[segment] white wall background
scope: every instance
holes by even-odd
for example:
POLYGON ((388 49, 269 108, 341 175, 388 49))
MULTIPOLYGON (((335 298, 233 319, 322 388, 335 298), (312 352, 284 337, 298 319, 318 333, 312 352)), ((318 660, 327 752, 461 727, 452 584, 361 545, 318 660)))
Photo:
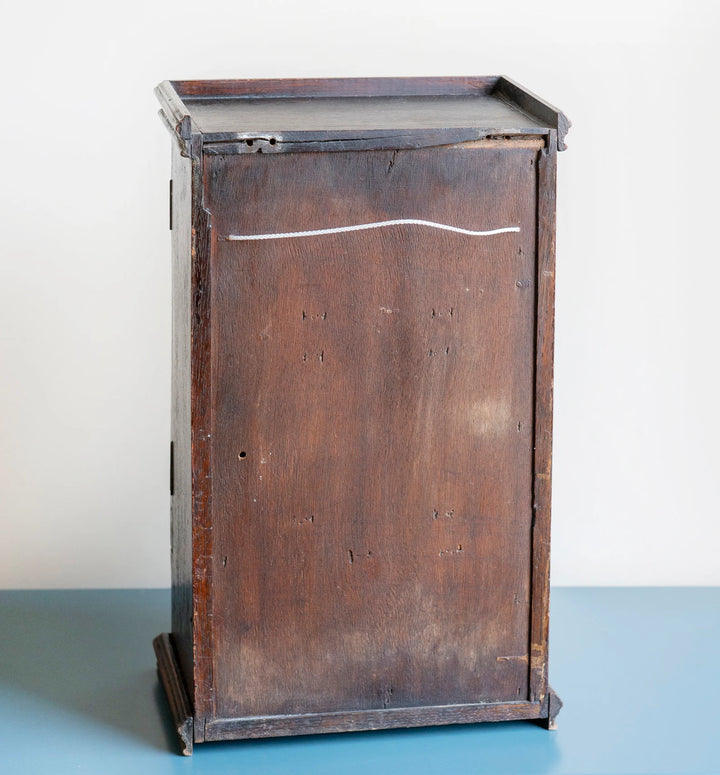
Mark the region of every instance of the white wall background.
POLYGON ((559 157, 559 184, 553 578, 555 584, 720 584, 720 439, 717 298, 720 276, 716 235, 720 154, 717 150, 720 5, 712 0, 605 0, 601 3, 507 3, 365 0, 361 3, 276 1, 250 3, 129 0, 113 4, 69 0, 65 2, 10 3, 4 10, 0 44, 2 153, 0 291, 0 587, 136 587, 169 585, 168 463, 170 364, 170 267, 166 204, 170 140, 157 117, 152 88, 164 78, 508 74, 562 108, 573 121, 568 152, 559 157))

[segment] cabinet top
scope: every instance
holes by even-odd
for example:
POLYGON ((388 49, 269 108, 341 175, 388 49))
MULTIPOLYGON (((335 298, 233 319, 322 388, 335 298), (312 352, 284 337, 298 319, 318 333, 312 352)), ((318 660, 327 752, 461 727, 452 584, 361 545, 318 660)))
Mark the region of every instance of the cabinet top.
POLYGON ((503 75, 479 77, 423 78, 285 79, 241 80, 164 81, 155 90, 161 105, 160 115, 187 153, 226 153, 355 150, 420 147, 478 140, 490 136, 553 135, 559 151, 565 149, 564 138, 571 124, 562 112, 503 75))

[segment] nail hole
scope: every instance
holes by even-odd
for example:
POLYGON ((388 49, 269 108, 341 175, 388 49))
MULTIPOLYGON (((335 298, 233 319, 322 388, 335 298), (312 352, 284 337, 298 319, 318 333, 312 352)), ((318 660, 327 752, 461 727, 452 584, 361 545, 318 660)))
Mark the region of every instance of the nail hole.
POLYGON ((238 458, 242 459, 246 457, 246 453, 245 451, 241 451, 238 455, 238 458))
POLYGON ((254 142, 252 139, 246 139, 246 143, 248 146, 252 146, 254 142))
POLYGON ((269 143, 271 145, 275 145, 276 143, 276 138, 272 137, 274 138, 270 138, 269 143))

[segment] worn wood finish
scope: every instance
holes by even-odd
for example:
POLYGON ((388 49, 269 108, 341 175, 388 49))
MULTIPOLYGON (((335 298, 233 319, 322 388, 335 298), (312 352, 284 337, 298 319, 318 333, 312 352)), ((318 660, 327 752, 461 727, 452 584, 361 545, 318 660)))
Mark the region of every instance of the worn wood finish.
POLYGON ((504 99, 510 104, 532 115, 536 116, 550 127, 555 129, 554 147, 561 151, 566 149, 564 139, 571 126, 571 122, 562 112, 539 97, 505 76, 500 76, 493 86, 493 94, 504 99))
POLYGON ((194 699, 193 672, 193 599, 192 553, 193 549, 192 526, 191 391, 191 322, 192 182, 192 160, 181 155, 179 145, 172 144, 172 166, 173 194, 171 202, 172 281, 173 287, 172 314, 172 364, 171 441, 172 445, 171 496, 171 527, 172 631, 188 694, 194 699))
POLYGON ((396 708, 363 711, 226 719, 208 722, 206 726, 206 741, 230 739, 285 736, 303 734, 317 734, 384 729, 402 727, 406 728, 438 725, 537 719, 542 710, 540 703, 520 702, 485 703, 428 707, 396 708))
POLYGON ((193 711, 187 695, 170 636, 167 632, 154 638, 153 645, 156 654, 158 674, 169 704, 174 725, 181 743, 182 754, 188 756, 192 754, 193 748, 193 711))
POLYGON ((535 151, 522 148, 221 157, 206 160, 206 174, 215 182, 207 199, 218 241, 213 244, 212 450, 215 517, 213 533, 215 715, 222 717, 303 712, 521 699, 527 697, 529 566, 532 501, 533 360, 535 325, 535 151), (414 217, 476 229, 520 225, 520 233, 474 238, 415 225, 290 241, 226 242, 221 237, 235 233, 283 231, 414 217))
MULTIPOLYGON (((497 130, 484 130, 456 128, 439 129, 418 129, 413 131, 389 130, 372 131, 368 130, 337 130, 330 132, 291 132, 275 133, 256 131, 236 134, 230 133, 216 134, 212 137, 223 139, 206 142, 204 149, 205 155, 229 155, 255 153, 288 153, 335 152, 365 150, 401 150, 475 142, 494 139, 497 130)), ((537 134, 544 140, 544 134, 540 129, 526 126, 518 133, 537 134)))
POLYGON ((568 123, 557 111, 505 79, 364 79, 275 82, 165 82, 158 89, 164 121, 173 134, 173 412, 172 435, 173 653, 192 711, 193 741, 522 718, 553 720, 561 703, 547 687, 547 666, 555 182, 557 128, 568 123), (312 237, 234 242, 229 236, 291 232, 406 218, 421 219, 476 230, 516 226, 520 231, 478 238, 415 224, 312 237), (252 126, 266 120, 262 137, 252 126))
POLYGON ((184 144, 193 132, 201 132, 205 143, 237 143, 233 150, 217 146, 214 152, 303 152, 323 150, 360 150, 362 139, 372 140, 371 148, 388 149, 437 145, 467 141, 495 134, 545 134, 548 128, 556 129, 558 146, 562 151, 570 123, 560 111, 505 77, 436 78, 318 79, 239 81, 190 81, 164 82, 156 89, 165 123, 176 130, 179 141, 184 144), (241 146, 248 140, 260 140, 251 147, 241 146), (329 143, 326 147, 317 147, 317 143, 329 143))
POLYGON ((537 213, 537 338, 535 352, 534 473, 533 490, 532 595, 530 685, 530 699, 542 700, 547 690, 547 679, 549 614, 550 535, 552 442, 553 376, 555 257, 556 140, 552 131, 548 147, 539 153, 537 167, 538 208, 537 213))
POLYGON ((191 397, 190 409, 192 480, 192 536, 193 600, 194 666, 194 704, 196 719, 194 731, 197 743, 204 740, 204 719, 213 714, 212 633, 213 600, 212 573, 213 546, 211 440, 212 417, 211 372, 211 339, 212 333, 210 252, 211 216, 204 204, 204 171, 201 154, 201 138, 197 135, 193 140, 192 200, 191 289, 191 371, 190 375, 191 397))
POLYGON ((537 720, 540 725, 549 730, 553 730, 557 729, 557 723, 556 718, 563 706, 563 702, 551 687, 548 687, 547 695, 543 703, 542 713, 541 717, 537 720))
POLYGON ((357 99, 345 97, 327 97, 323 99, 290 99, 286 98, 245 100, 195 101, 189 103, 193 111, 193 119, 201 131, 211 135, 232 132, 234 127, 246 125, 250 131, 261 132, 279 128, 284 136, 288 132, 377 130, 400 130, 466 128, 482 124, 490 128, 510 127, 544 129, 543 124, 520 112, 510 103, 485 94, 472 96, 406 97, 401 100, 391 96, 362 98, 363 110, 358 112, 357 99))
POLYGON ((181 99, 291 98, 306 98, 346 97, 351 98, 392 96, 401 97, 426 96, 460 96, 491 92, 498 80, 498 76, 475 76, 477 77, 375 78, 278 79, 234 79, 226 80, 172 81, 173 92, 181 99))

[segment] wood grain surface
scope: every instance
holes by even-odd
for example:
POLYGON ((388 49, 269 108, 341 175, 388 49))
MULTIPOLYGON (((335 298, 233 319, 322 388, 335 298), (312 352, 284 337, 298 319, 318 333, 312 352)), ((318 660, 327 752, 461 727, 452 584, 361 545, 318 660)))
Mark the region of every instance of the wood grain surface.
POLYGON ((173 289, 172 312, 172 397, 171 430, 172 456, 171 529, 172 631, 178 661, 185 679, 187 693, 194 705, 193 666, 194 639, 193 626, 193 576, 191 418, 191 286, 192 200, 192 159, 181 156, 178 145, 172 144, 172 200, 171 204, 172 280, 173 289))
POLYGON ((544 135, 555 129, 557 148, 562 151, 570 122, 562 112, 505 76, 423 78, 276 79, 189 81, 163 81, 156 89, 164 122, 184 149, 191 135, 201 133, 207 151, 217 154, 236 153, 276 153, 423 147, 469 141, 488 136, 544 135), (242 145, 249 139, 253 148, 242 145))
POLYGON ((530 117, 511 104, 488 95, 481 94, 473 96, 389 97, 367 97, 363 98, 329 97, 321 99, 271 98, 251 100, 199 100, 189 101, 194 121, 203 132, 212 134, 232 131, 238 127, 251 131, 371 130, 406 130, 462 127, 517 128, 521 127, 545 129, 544 123, 530 117))
POLYGON ((519 145, 485 148, 434 148, 413 151, 204 157, 205 205, 211 214, 210 399, 209 455, 212 462, 212 549, 207 564, 212 583, 211 633, 212 717, 225 718, 527 700, 529 696, 536 287, 537 150, 519 145), (399 218, 420 218, 477 230, 519 225, 519 233, 474 238, 414 225, 340 235, 244 243, 224 241, 227 234, 296 231, 399 218))

